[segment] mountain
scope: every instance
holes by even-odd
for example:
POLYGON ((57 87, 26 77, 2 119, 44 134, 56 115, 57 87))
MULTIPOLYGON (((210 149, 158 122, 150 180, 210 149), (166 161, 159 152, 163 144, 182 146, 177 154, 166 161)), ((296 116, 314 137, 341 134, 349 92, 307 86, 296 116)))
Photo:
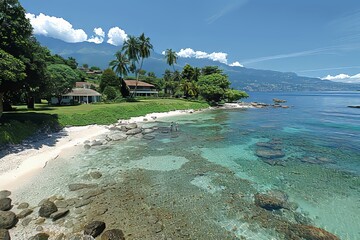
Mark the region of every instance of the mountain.
MULTIPOLYGON (((233 67, 207 59, 183 58, 179 58, 175 68, 179 70, 187 64, 196 67, 202 67, 212 65, 220 66, 229 77, 233 88, 251 91, 320 91, 353 90, 360 89, 360 84, 353 84, 334 82, 317 78, 313 78, 300 76, 294 73, 289 73, 267 70, 261 70, 242 67, 233 67)), ((58 54, 64 57, 74 57, 80 65, 87 63, 90 66, 97 66, 103 69, 107 68, 109 63, 114 57, 115 52, 121 48, 106 43, 96 44, 87 42, 75 43, 68 43, 52 38, 41 36, 37 36, 38 41, 44 46, 48 47, 53 54, 58 54)), ((170 68, 166 63, 163 55, 153 52, 150 58, 145 60, 143 69, 154 72, 159 78, 163 74, 165 70, 170 68)))

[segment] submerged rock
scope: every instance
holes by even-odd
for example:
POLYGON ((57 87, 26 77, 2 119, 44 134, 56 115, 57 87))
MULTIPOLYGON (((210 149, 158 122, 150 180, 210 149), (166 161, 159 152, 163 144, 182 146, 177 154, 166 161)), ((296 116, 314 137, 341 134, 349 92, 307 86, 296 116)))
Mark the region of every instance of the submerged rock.
POLYGON ((323 229, 312 226, 298 224, 294 224, 290 226, 290 230, 298 236, 302 238, 302 239, 311 240, 341 240, 338 237, 328 232, 323 229))
POLYGON ((48 240, 50 236, 48 234, 44 233, 39 233, 29 239, 30 240, 48 240))
POLYGON ((66 216, 69 212, 69 210, 67 209, 62 209, 64 210, 60 210, 50 215, 50 218, 54 221, 55 221, 61 218, 66 216))
POLYGON ((6 229, 0 229, 0 239, 3 240, 10 240, 10 235, 8 230, 6 229))
POLYGON ((283 151, 279 150, 262 149, 258 149, 256 152, 256 155, 259 157, 268 159, 281 158, 285 156, 285 153, 283 151))
POLYGON ((57 211, 58 211, 58 209, 57 207, 53 202, 49 201, 45 201, 41 206, 39 210, 39 216, 49 218, 51 214, 57 211))
POLYGON ((283 208, 287 205, 286 204, 287 197, 284 197, 287 195, 282 195, 274 193, 263 194, 257 193, 259 194, 255 194, 255 204, 260 207, 270 211, 274 210, 278 210, 283 208))
POLYGON ((20 209, 25 209, 29 207, 29 204, 25 202, 21 203, 20 203, 17 208, 20 209))
POLYGON ((126 135, 135 135, 140 133, 143 131, 139 128, 135 128, 135 129, 128 130, 126 133, 126 135))
POLYGON ((18 221, 18 219, 14 212, 8 211, 0 211, 0 229, 10 229, 14 227, 18 221))
POLYGON ((94 188, 98 186, 95 184, 87 184, 77 183, 75 184, 69 184, 68 186, 70 191, 75 191, 87 188, 94 188))
POLYGON ((101 240, 125 240, 124 234, 122 230, 118 229, 110 229, 112 230, 108 230, 103 233, 101 237, 101 240))
POLYGON ((11 202, 13 201, 9 198, 4 198, 0 199, 0 210, 3 211, 7 211, 11 209, 12 207, 11 202))
POLYGON ((97 172, 91 172, 90 175, 93 179, 98 179, 102 177, 102 174, 100 172, 96 171, 97 172))
POLYGON ((18 212, 17 216, 19 219, 21 218, 24 218, 31 214, 33 211, 32 209, 26 209, 22 210, 19 214, 18 212))
POLYGON ((95 238, 101 234, 104 230, 106 226, 104 222, 100 221, 94 221, 88 224, 84 227, 84 235, 89 235, 95 238))
POLYGON ((115 141, 126 140, 128 136, 125 133, 121 132, 114 132, 116 133, 112 133, 107 135, 107 139, 110 141, 115 141))

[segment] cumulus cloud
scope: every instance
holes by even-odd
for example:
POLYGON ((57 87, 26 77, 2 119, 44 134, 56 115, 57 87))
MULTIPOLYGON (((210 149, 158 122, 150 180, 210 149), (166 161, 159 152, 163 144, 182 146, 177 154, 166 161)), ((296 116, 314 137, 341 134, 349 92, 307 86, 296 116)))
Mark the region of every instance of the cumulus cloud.
POLYGON ((244 67, 244 66, 237 61, 235 62, 234 62, 228 65, 231 66, 244 67))
POLYGON ((178 56, 184 58, 191 58, 206 59, 210 59, 214 61, 217 61, 222 63, 227 64, 227 53, 219 52, 214 52, 210 54, 207 53, 202 51, 196 51, 190 48, 185 48, 187 49, 182 49, 178 52, 177 53, 178 56))
POLYGON ((41 13, 37 16, 27 12, 26 16, 30 21, 33 28, 33 33, 36 34, 51 37, 62 40, 66 42, 73 43, 87 41, 88 37, 84 30, 80 29, 74 29, 72 25, 67 21, 62 18, 55 17, 46 15, 41 13))
POLYGON ((334 76, 330 75, 325 76, 327 77, 320 78, 323 80, 328 80, 336 82, 353 83, 360 83, 360 73, 352 76, 345 74, 339 74, 334 76))
POLYGON ((95 28, 94 30, 95 36, 90 36, 92 37, 87 40, 88 42, 92 42, 97 44, 101 44, 104 41, 105 33, 102 28, 95 28))
POLYGON ((108 39, 107 43, 117 46, 122 45, 125 40, 127 40, 128 36, 125 32, 125 31, 121 29, 118 27, 114 27, 110 29, 108 33, 108 39))
MULTIPOLYGON (((232 66, 236 66, 243 67, 243 65, 238 62, 235 62, 231 64, 228 64, 228 60, 227 58, 228 54, 227 53, 219 52, 208 53, 201 51, 196 51, 190 48, 184 48, 186 49, 181 49, 178 53, 177 51, 177 56, 183 58, 191 58, 204 59, 208 59, 232 66)), ((165 50, 161 53, 164 55, 165 54, 165 50)))

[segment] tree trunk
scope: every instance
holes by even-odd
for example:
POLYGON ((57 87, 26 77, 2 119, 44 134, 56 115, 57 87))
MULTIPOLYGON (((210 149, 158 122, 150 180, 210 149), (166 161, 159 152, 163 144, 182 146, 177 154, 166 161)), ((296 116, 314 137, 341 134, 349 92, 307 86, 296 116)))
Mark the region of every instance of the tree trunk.
POLYGON ((0 119, 3 113, 3 99, 4 93, 2 92, 0 92, 0 119))
POLYGON ((139 72, 141 71, 143 64, 144 58, 142 58, 139 70, 136 72, 136 76, 137 74, 136 79, 136 85, 133 93, 133 97, 136 97, 136 93, 139 79, 139 74, 140 76, 139 72))
POLYGON ((35 100, 34 97, 28 97, 27 102, 27 108, 30 109, 34 109, 35 100))

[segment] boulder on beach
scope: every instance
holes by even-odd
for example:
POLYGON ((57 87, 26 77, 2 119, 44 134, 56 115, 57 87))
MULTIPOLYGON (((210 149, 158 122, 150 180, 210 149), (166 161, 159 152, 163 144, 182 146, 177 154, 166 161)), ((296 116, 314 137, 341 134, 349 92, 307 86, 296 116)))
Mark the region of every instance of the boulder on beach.
POLYGON ((48 240, 50 236, 48 234, 44 233, 39 233, 29 239, 30 240, 48 240))
POLYGON ((110 141, 115 141, 126 140, 128 136, 125 133, 121 132, 113 132, 115 133, 108 134, 106 138, 110 141))
POLYGON ((10 229, 14 227, 18 221, 16 214, 10 211, 0 211, 0 229, 10 229))
POLYGON ((104 230, 106 226, 104 222, 100 221, 94 221, 90 223, 86 225, 85 224, 84 231, 84 235, 89 235, 95 238, 101 234, 104 230))
POLYGON ((57 207, 53 202, 49 201, 44 201, 41 205, 39 211, 39 216, 49 218, 51 214, 57 211, 58 211, 58 209, 57 207))
POLYGON ((0 199, 0 210, 3 211, 7 211, 11 209, 12 207, 11 202, 13 201, 9 198, 4 198, 0 199))
POLYGON ((135 129, 128 130, 126 133, 126 135, 135 135, 140 133, 143 131, 139 128, 135 128, 135 129))
POLYGON ((0 199, 9 197, 11 194, 11 192, 7 190, 3 190, 1 191, 0 192, 0 199))
POLYGON ((136 123, 131 123, 125 126, 125 128, 129 130, 131 129, 135 129, 139 127, 138 126, 136 123))
POLYGON ((122 230, 118 229, 110 229, 112 230, 108 230, 103 233, 101 237, 101 240, 125 240, 124 234, 122 230))
POLYGON ((55 221, 61 218, 66 216, 69 212, 69 210, 67 209, 64 209, 60 210, 56 212, 51 214, 50 217, 53 221, 55 221))
POLYGON ((18 212, 17 216, 19 219, 21 218, 24 218, 31 214, 33 211, 32 209, 26 209, 22 210, 19 214, 18 212))
POLYGON ((0 239, 3 240, 8 240, 12 239, 10 237, 9 231, 6 229, 0 229, 0 239))

